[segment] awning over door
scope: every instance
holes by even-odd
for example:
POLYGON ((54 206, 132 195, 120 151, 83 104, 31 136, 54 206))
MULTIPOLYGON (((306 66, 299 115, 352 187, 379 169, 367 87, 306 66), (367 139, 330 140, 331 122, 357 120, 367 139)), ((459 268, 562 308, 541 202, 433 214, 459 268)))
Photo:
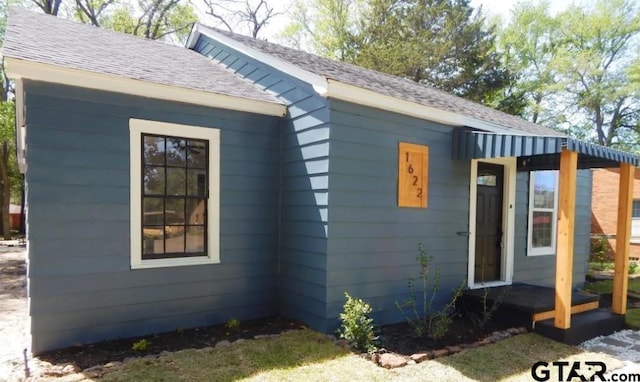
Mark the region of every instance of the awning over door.
POLYGON ((458 128, 453 131, 453 159, 460 160, 465 160, 485 158, 518 157, 518 170, 559 169, 560 155, 563 148, 578 153, 578 168, 582 169, 591 168, 598 168, 617 167, 622 163, 628 163, 637 167, 640 163, 640 158, 636 155, 563 136, 532 136, 499 134, 477 131, 466 128, 458 128))

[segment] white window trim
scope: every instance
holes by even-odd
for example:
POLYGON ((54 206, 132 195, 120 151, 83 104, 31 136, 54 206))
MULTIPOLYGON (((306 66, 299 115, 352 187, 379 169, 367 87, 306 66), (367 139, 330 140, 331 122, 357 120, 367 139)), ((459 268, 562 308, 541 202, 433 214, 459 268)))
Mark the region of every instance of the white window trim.
POLYGON ((552 212, 552 220, 553 224, 552 231, 551 246, 534 248, 532 241, 533 216, 534 208, 534 197, 535 175, 536 171, 531 171, 529 179, 529 190, 528 213, 527 244, 527 256, 543 256, 554 255, 556 254, 558 218, 558 192, 559 188, 558 184, 559 180, 559 172, 556 170, 556 177, 554 197, 554 208, 535 208, 536 211, 548 212, 552 212))
POLYGON ((220 263, 219 237, 220 181, 220 130, 216 129, 137 119, 130 119, 130 218, 131 268, 136 269, 211 264, 220 263), (142 168, 141 137, 143 133, 165 135, 206 140, 209 140, 209 190, 207 222, 207 256, 163 259, 142 260, 142 242, 141 238, 142 222, 142 183, 141 178, 142 168))

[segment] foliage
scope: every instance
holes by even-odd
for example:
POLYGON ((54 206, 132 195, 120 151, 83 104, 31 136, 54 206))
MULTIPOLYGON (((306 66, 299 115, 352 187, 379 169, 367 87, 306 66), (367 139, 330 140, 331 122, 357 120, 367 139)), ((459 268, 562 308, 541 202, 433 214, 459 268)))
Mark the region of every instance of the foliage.
POLYGON ((441 271, 435 268, 432 281, 430 278, 431 267, 434 257, 427 255, 423 244, 419 243, 418 247, 419 253, 416 258, 418 262, 420 270, 419 274, 420 292, 423 300, 419 302, 416 299, 415 278, 409 278, 408 284, 409 292, 409 296, 406 301, 402 304, 396 301, 395 305, 402 314, 407 322, 413 329, 416 336, 420 337, 427 336, 436 339, 442 338, 447 333, 455 311, 455 306, 457 299, 461 296, 464 285, 464 281, 454 290, 452 295, 448 302, 440 309, 433 309, 434 301, 439 292, 441 271))
POLYGON ((634 261, 630 261, 629 266, 629 273, 632 274, 636 273, 638 269, 638 263, 634 261))
POLYGON ((239 332, 241 323, 239 319, 233 317, 227 321, 224 326, 228 332, 227 331, 227 335, 230 334, 236 334, 239 332))
POLYGON ((141 339, 135 342, 134 342, 132 346, 132 350, 136 351, 143 352, 149 349, 151 345, 151 342, 146 339, 141 339))
POLYGON ((285 43, 298 47, 310 46, 314 53, 427 84, 457 95, 480 102, 488 101, 494 92, 504 87, 510 79, 509 73, 502 69, 498 54, 495 50, 493 29, 485 27, 485 19, 481 12, 473 10, 468 0, 317 0, 306 2, 300 0, 294 5, 291 15, 292 20, 280 36, 285 43))
POLYGON ((499 34, 499 49, 503 54, 503 64, 508 71, 520 74, 517 79, 502 97, 514 96, 523 102, 524 108, 520 114, 528 119, 563 131, 577 138, 632 151, 638 151, 640 111, 640 80, 638 65, 640 61, 640 4, 631 0, 593 0, 585 4, 569 6, 565 11, 552 16, 548 12, 549 4, 545 2, 536 5, 521 3, 514 8, 512 20, 499 34))
POLYGON ((340 337, 345 339, 354 348, 371 353, 375 351, 378 338, 375 334, 375 328, 373 319, 369 316, 372 311, 370 305, 361 299, 352 297, 345 291, 346 302, 343 306, 343 311, 340 315, 341 325, 338 331, 340 337))
POLYGON ((156 40, 165 39, 183 44, 186 42, 192 26, 197 20, 197 16, 192 6, 182 0, 138 0, 137 4, 125 3, 115 9, 101 21, 101 26, 116 31, 156 40))
POLYGON ((501 304, 508 293, 508 289, 503 289, 502 291, 493 302, 489 302, 489 288, 485 287, 483 289, 483 294, 481 300, 481 304, 482 304, 480 312, 472 311, 467 312, 468 316, 475 328, 484 328, 493 318, 495 313, 501 304))
POLYGON ((599 263, 601 270, 604 269, 604 264, 612 260, 611 248, 608 241, 606 237, 600 237, 596 238, 592 238, 590 248, 589 262, 599 263))

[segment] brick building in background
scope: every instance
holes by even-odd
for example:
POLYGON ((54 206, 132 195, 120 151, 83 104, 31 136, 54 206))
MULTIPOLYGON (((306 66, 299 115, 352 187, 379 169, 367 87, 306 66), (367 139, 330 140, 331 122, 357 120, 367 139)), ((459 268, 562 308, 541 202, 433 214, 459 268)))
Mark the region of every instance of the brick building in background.
MULTIPOLYGON (((595 169, 591 171, 593 175, 592 196, 592 219, 591 228, 592 238, 603 237, 607 237, 612 253, 615 252, 616 240, 616 228, 618 201, 619 183, 619 169, 595 169)), ((633 205, 631 234, 630 259, 640 260, 640 171, 636 171, 633 189, 633 205)))

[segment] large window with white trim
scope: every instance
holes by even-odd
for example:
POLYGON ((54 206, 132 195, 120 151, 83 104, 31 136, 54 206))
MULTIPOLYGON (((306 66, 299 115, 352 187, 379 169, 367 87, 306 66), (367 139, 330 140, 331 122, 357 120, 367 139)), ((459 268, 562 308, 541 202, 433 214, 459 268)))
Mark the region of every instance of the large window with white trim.
POLYGON ((530 178, 528 225, 528 256, 547 255, 555 255, 556 247, 558 204, 558 171, 554 170, 547 170, 543 171, 531 171, 530 178))
POLYGON ((219 129, 206 128, 132 119, 130 123, 131 165, 131 264, 135 268, 188 265, 218 262, 219 176, 219 129))

